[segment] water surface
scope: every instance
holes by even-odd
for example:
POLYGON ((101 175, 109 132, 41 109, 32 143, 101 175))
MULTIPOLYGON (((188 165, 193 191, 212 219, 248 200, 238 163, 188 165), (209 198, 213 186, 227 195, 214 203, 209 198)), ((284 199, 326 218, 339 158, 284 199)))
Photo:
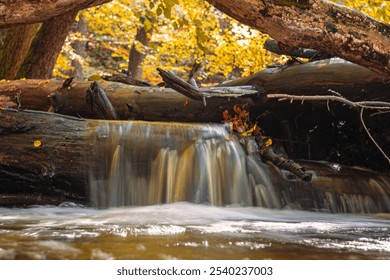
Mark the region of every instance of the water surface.
POLYGON ((390 259, 390 218, 386 215, 369 216, 346 214, 332 214, 284 209, 280 210, 255 207, 219 207, 187 203, 174 203, 161 205, 113 208, 104 210, 80 207, 70 204, 63 204, 68 207, 40 206, 22 209, 0 208, 0 259, 390 259))

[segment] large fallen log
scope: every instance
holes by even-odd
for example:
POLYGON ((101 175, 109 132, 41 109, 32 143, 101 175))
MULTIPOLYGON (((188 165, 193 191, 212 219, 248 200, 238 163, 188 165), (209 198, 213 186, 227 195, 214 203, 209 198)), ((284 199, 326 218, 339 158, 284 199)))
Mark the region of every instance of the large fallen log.
MULTIPOLYGON (((129 85, 101 80, 99 82, 104 89, 109 99, 116 110, 120 119, 130 119, 154 121, 208 122, 220 122, 223 111, 227 108, 232 108, 234 104, 242 105, 247 104, 252 105, 255 103, 249 98, 244 98, 227 100, 226 98, 210 100, 206 108, 202 101, 191 100, 187 97, 169 88, 129 86, 129 85)), ((62 87, 62 81, 26 80, 16 80, 14 81, 0 82, 0 106, 11 108, 27 109, 41 111, 50 111, 66 115, 76 116, 84 118, 101 118, 87 105, 86 98, 87 92, 91 85, 90 81, 74 82, 68 87, 62 87), (19 95, 20 105, 14 98, 19 95)))
MULTIPOLYGON (((338 59, 331 59, 286 67, 279 67, 269 68, 247 77, 225 83, 211 89, 215 92, 219 88, 223 95, 225 89, 237 87, 238 91, 228 97, 218 97, 218 94, 211 95, 202 89, 195 88, 189 84, 194 94, 185 96, 169 88, 131 86, 119 83, 108 82, 103 80, 99 81, 107 96, 121 119, 133 119, 155 121, 208 122, 220 122, 224 110, 231 108, 235 105, 245 105, 253 112, 260 112, 268 108, 287 108, 287 106, 267 98, 267 94, 277 93, 307 95, 330 95, 329 89, 335 91, 351 101, 377 100, 388 101, 390 97, 388 90, 390 81, 363 67, 338 59), (259 94, 253 94, 253 90, 248 90, 248 96, 234 97, 240 95, 240 87, 251 85, 261 90, 259 94), (202 97, 208 98, 205 107, 202 97)), ((0 106, 4 107, 45 111, 51 110, 58 113, 86 118, 100 118, 86 105, 86 93, 92 83, 86 81, 73 83, 69 86, 62 87, 62 82, 45 80, 19 80, 0 82, 0 106), (15 96, 19 96, 18 103, 15 96)))
MULTIPOLYGON (((110 132, 106 128, 118 121, 87 120, 50 113, 30 111, 0 110, 0 196, 0 206, 25 206, 33 204, 59 204, 65 201, 72 201, 85 204, 89 203, 88 187, 91 181, 91 171, 95 168, 94 175, 99 170, 100 164, 108 164, 115 159, 119 160, 116 152, 108 158, 105 154, 105 144, 111 143, 110 132)), ((335 212, 390 212, 390 206, 388 200, 390 193, 389 185, 390 177, 388 173, 378 173, 367 170, 348 168, 343 167, 337 164, 311 163, 301 162, 302 166, 311 171, 314 179, 310 182, 299 181, 291 172, 282 172, 271 164, 265 176, 270 179, 269 184, 274 186, 280 206, 296 207, 309 210, 314 209, 335 212)), ((135 134, 139 142, 149 133, 145 130, 145 134, 135 134)), ((166 139, 166 133, 163 129, 156 137, 166 139)), ((120 165, 125 163, 121 161, 115 162, 117 168, 132 168, 120 165)), ((98 172, 102 180, 106 179, 107 174, 98 172)), ((162 149, 157 139, 154 149, 162 149)), ((108 192, 107 185, 102 184, 102 191, 108 192)), ((127 143, 130 153, 133 147, 127 143)), ((209 136, 208 126, 205 126, 209 136)))

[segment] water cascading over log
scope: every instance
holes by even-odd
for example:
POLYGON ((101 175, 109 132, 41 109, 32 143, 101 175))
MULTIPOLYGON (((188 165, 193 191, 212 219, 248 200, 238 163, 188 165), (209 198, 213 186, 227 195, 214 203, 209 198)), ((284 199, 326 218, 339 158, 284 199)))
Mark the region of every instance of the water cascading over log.
POLYGON ((346 167, 324 162, 300 162, 304 167, 313 173, 312 182, 305 182, 267 162, 261 161, 256 143, 249 138, 239 139, 229 133, 223 125, 162 123, 86 120, 49 113, 2 109, 0 113, 0 157, 0 206, 25 206, 33 204, 59 204, 65 201, 73 201, 100 208, 136 205, 146 205, 186 201, 218 206, 233 205, 273 208, 289 208, 330 212, 374 213, 379 212, 390 212, 390 176, 367 170, 346 167))

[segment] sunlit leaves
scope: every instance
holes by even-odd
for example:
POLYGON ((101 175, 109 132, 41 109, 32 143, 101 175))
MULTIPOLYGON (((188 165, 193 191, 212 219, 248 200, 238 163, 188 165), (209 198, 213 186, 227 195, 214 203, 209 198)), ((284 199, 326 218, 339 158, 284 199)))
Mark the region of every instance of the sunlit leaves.
POLYGON ((390 24, 390 1, 374 0, 346 0, 342 1, 332 0, 332 1, 340 4, 341 3, 349 7, 363 12, 371 16, 377 20, 381 21, 385 23, 390 24))
MULTIPOLYGON (((155 69, 159 67, 174 71, 178 75, 186 79, 188 74, 195 63, 202 63, 202 70, 197 79, 203 82, 218 82, 217 77, 221 80, 231 79, 252 74, 276 62, 279 58, 266 51, 263 46, 267 36, 235 21, 208 4, 207 1, 197 0, 114 0, 107 4, 84 11, 82 15, 88 23, 89 29, 88 39, 88 57, 79 59, 84 66, 91 65, 91 70, 88 74, 107 72, 116 72, 127 67, 130 47, 135 43, 137 50, 147 55, 142 65, 144 79, 157 83, 160 79, 155 69), (144 28, 146 32, 153 29, 153 35, 147 33, 149 45, 145 46, 134 41, 137 28, 144 28)), ((372 0, 368 1, 360 1, 344 0, 343 4, 366 13, 381 21, 390 22, 390 5, 389 1, 372 0)), ((72 38, 81 38, 74 34, 69 37, 61 55, 58 60, 55 75, 66 76, 66 72, 71 66, 69 59, 75 59, 71 46, 72 38)), ((340 4, 339 0, 332 0, 340 4)))

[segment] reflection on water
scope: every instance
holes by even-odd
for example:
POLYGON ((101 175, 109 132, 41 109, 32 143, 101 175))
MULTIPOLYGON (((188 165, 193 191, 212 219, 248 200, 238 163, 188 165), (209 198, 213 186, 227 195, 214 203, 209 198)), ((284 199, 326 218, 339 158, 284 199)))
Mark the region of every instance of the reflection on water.
POLYGON ((175 203, 162 205, 118 208, 99 210, 93 208, 73 207, 39 207, 24 209, 0 209, 0 259, 390 259, 390 219, 384 217, 360 216, 348 214, 330 214, 300 211, 254 208, 216 207, 186 203, 175 203))

